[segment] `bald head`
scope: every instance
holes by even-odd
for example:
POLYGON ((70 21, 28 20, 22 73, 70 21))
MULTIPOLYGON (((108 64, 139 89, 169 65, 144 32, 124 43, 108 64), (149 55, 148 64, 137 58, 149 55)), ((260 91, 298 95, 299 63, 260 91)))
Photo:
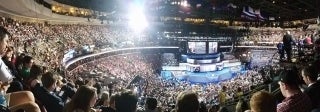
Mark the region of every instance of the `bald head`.
POLYGON ((290 33, 290 31, 286 31, 286 34, 289 35, 290 33))

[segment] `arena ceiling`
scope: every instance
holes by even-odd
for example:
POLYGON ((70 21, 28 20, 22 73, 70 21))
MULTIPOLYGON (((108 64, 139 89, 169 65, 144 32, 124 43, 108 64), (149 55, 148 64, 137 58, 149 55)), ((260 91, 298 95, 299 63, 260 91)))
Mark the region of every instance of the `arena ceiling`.
MULTIPOLYGON (((260 9, 261 15, 267 18, 272 17, 280 21, 306 19, 313 18, 317 18, 320 14, 319 0, 187 0, 188 4, 190 4, 190 8, 187 13, 180 13, 186 10, 180 7, 182 6, 172 5, 173 2, 180 2, 186 0, 144 0, 148 2, 150 11, 155 11, 160 15, 172 15, 191 16, 208 17, 212 18, 231 19, 240 19, 244 7, 251 7, 254 9, 260 9), (162 6, 166 8, 154 10, 154 8, 158 8, 162 6)), ((71 5, 78 7, 91 9, 101 11, 111 12, 117 10, 121 10, 126 7, 128 3, 143 0, 55 0, 55 1, 66 4, 71 5)), ((151 14, 155 14, 154 12, 151 14)))
POLYGON ((231 0, 234 4, 238 4, 239 6, 243 6, 247 5, 252 7, 255 8, 260 8, 263 14, 264 13, 267 15, 275 17, 281 20, 293 20, 300 19, 315 18, 319 16, 320 15, 319 8, 319 0, 231 0))

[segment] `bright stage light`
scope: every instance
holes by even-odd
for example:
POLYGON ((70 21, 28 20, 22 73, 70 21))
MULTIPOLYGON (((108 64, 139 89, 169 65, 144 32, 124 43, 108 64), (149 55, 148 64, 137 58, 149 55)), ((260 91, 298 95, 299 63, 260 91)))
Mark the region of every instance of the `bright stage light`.
POLYGON ((187 1, 183 1, 181 4, 182 6, 187 7, 188 6, 188 2, 187 1))
POLYGON ((145 15, 143 11, 143 7, 140 7, 135 5, 131 5, 131 7, 129 9, 128 20, 129 18, 129 25, 134 31, 138 32, 142 32, 148 25, 148 23, 145 15))

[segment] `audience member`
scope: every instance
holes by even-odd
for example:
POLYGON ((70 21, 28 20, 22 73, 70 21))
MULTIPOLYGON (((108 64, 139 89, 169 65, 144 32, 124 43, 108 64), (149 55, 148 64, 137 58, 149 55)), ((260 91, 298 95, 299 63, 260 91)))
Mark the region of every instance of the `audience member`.
MULTIPOLYGON (((0 69, 1 67, 0 74, 0 89, 1 93, 0 97, 2 106, 7 107, 8 107, 10 111, 16 111, 21 109, 27 112, 40 112, 40 110, 38 106, 35 102, 34 97, 32 93, 27 91, 23 91, 8 93, 6 93, 10 83, 14 77, 11 74, 8 68, 2 60, 1 58, 0 59, 0 69)), ((6 29, 1 26, 0 27, 0 57, 6 52, 6 49, 8 42, 10 34, 6 29)))
POLYGON ((106 101, 105 101, 103 106, 99 108, 103 111, 101 112, 116 112, 115 103, 116 100, 118 96, 118 94, 114 94, 113 96, 112 94, 108 102, 106 101))
POLYGON ((317 71, 315 67, 307 67, 302 70, 302 76, 304 81, 307 85, 308 87, 302 92, 306 94, 310 97, 310 98, 312 102, 312 107, 313 109, 318 108, 320 108, 320 83, 318 80, 317 82, 318 75, 317 71))
POLYGON ((57 75, 53 73, 49 72, 43 74, 41 78, 42 87, 40 83, 36 84, 32 91, 34 92, 35 98, 43 104, 47 111, 48 112, 54 112, 59 111, 61 112, 64 106, 64 103, 61 98, 52 93, 56 88, 57 79, 57 75))
MULTIPOLYGON (((109 103, 109 96, 108 92, 104 91, 103 93, 102 91, 101 97, 100 97, 95 105, 98 106, 104 106, 104 104, 107 104, 109 103)), ((107 106, 109 105, 105 105, 107 106)))
POLYGON ((242 98, 238 101, 238 102, 236 106, 236 112, 244 112, 244 111, 249 109, 248 103, 242 98))
POLYGON ((93 87, 85 85, 84 85, 80 87, 72 98, 70 102, 66 104, 66 106, 63 111, 64 112, 101 112, 98 110, 93 109, 94 105, 95 104, 98 97, 96 91, 97 90, 93 87))
POLYGON ((10 46, 8 46, 6 50, 6 53, 3 55, 2 59, 6 65, 7 65, 13 76, 17 79, 19 80, 17 81, 21 81, 21 77, 19 77, 18 72, 14 64, 13 60, 14 56, 14 52, 13 50, 14 48, 10 46))
MULTIPOLYGON (((9 39, 10 33, 4 28, 0 26, 0 55, 2 58, 4 53, 5 54, 9 39)), ((0 60, 0 81, 4 82, 8 82, 12 80, 13 78, 13 77, 10 72, 9 69, 3 61, 1 57, 0 60)))
POLYGON ((145 111, 143 112, 156 112, 157 104, 157 99, 153 98, 147 98, 145 104, 145 111))
POLYGON ((277 107, 275 98, 269 93, 265 91, 259 91, 255 93, 254 93, 251 98, 250 100, 250 104, 251 112, 276 112, 277 110, 276 106, 277 107))
POLYGON ((135 96, 133 92, 129 91, 123 91, 125 92, 121 92, 118 98, 117 97, 115 103, 116 111, 119 112, 135 112, 137 108, 137 100, 138 102, 137 96, 135 96))
POLYGON ((226 99, 227 99, 226 88, 227 90, 226 86, 223 86, 222 89, 219 94, 219 104, 222 105, 220 106, 225 105, 226 99))
POLYGON ((176 112, 198 112, 200 107, 200 105, 198 99, 198 95, 196 93, 189 91, 183 91, 185 92, 181 92, 177 97, 176 106, 176 112))
POLYGON ((288 69, 290 70, 286 70, 282 71, 279 77, 280 77, 278 83, 280 85, 280 89, 282 94, 285 98, 281 103, 277 105, 277 112, 310 112, 312 108, 312 103, 310 99, 306 94, 301 92, 299 88, 299 78, 298 71, 295 69, 288 69))
MULTIPOLYGON (((295 43, 292 37, 292 35, 290 35, 290 31, 287 31, 285 35, 283 37, 283 43, 284 47, 283 45, 284 49, 285 53, 286 51, 287 57, 287 61, 290 62, 291 62, 292 50, 292 44, 294 44, 295 43)), ((282 55, 281 57, 283 57, 282 55)))
MULTIPOLYGON (((63 109, 67 109, 75 107, 75 111, 94 111, 92 103, 95 102, 95 97, 104 89, 105 83, 112 85, 109 89, 110 95, 119 91, 126 87, 129 82, 139 75, 142 79, 141 83, 133 85, 138 96, 134 96, 133 93, 125 92, 118 96, 112 95, 110 100, 104 100, 99 103, 103 112, 112 112, 116 110, 120 112, 132 112, 136 110, 137 98, 141 95, 151 96, 155 99, 146 100, 145 111, 155 111, 158 105, 168 111, 175 107, 178 112, 201 111, 206 111, 206 104, 220 104, 222 111, 226 110, 225 104, 229 99, 241 98, 244 92, 252 91, 251 87, 261 84, 264 80, 258 70, 249 70, 244 73, 237 73, 234 78, 214 84, 200 85, 174 79, 169 81, 157 78, 159 75, 157 71, 163 63, 159 63, 159 55, 136 54, 134 53, 129 55, 108 57, 103 55, 82 60, 76 63, 74 67, 70 67, 64 78, 73 80, 77 78, 76 84, 81 89, 84 84, 97 87, 94 97, 86 96, 88 101, 80 104, 85 106, 72 106, 71 102, 63 109), (104 82, 87 78, 88 73, 96 73, 95 75, 100 75, 99 79, 105 79, 109 81, 104 82), (196 91, 196 93, 188 93, 175 97, 179 93, 187 90, 196 91), (200 107, 199 101, 202 102, 200 107), (188 104, 196 104, 191 106, 188 104)), ((35 95, 37 100, 44 104, 48 111, 58 111, 62 110, 64 104, 72 97, 71 101, 82 97, 73 98, 80 94, 75 92, 75 88, 71 86, 62 78, 59 80, 52 76, 46 75, 40 79, 43 81, 36 80, 41 77, 42 73, 33 72, 33 70, 40 71, 39 67, 43 66, 58 71, 71 59, 91 52, 91 46, 99 46, 99 49, 104 48, 108 50, 126 47, 140 46, 140 44, 127 44, 127 39, 131 38, 129 31, 117 29, 111 29, 107 26, 83 25, 56 25, 22 22, 13 20, 9 22, 1 18, 0 23, 8 29, 13 35, 5 32, 3 37, 0 30, 0 51, 2 58, 0 65, 1 69, 0 76, 0 80, 5 84, 10 83, 13 77, 8 75, 7 67, 18 80, 22 75, 24 83, 30 86, 35 95), (6 49, 8 41, 12 41, 14 47, 6 49), (42 66, 33 66, 34 61, 42 66), (70 58, 65 55, 71 53, 70 58), (15 59, 16 52, 19 57, 15 59), (11 51, 11 48, 17 49, 11 51), (14 72, 19 70, 19 73, 14 72)), ((281 41, 281 37, 286 37, 287 35, 280 34, 284 31, 265 31, 253 31, 245 40, 244 44, 253 45, 265 45, 271 46, 281 41)), ((283 82, 279 82, 282 86, 282 92, 286 98, 283 102, 287 100, 291 100, 291 92, 294 95, 301 93, 292 90, 290 84, 283 82)), ((165 65, 177 65, 178 61, 172 56, 173 58, 166 60, 165 65)), ((173 71, 172 75, 183 75, 183 72, 173 71)), ((19 83, 11 83, 11 87, 19 87, 19 83)), ((303 34, 292 34, 290 39, 294 42, 292 38, 303 34)), ((284 103, 280 103, 278 107, 283 107, 284 103)), ((303 79, 309 80, 307 74, 303 79)), ((306 83, 313 86, 315 83, 306 83)), ((25 98, 32 99, 31 95, 25 98)), ((80 103, 74 100, 73 103, 80 103)), ((270 50, 267 54, 272 54, 270 50)), ((153 46, 158 44, 149 44, 153 46)), ((12 99, 14 103, 15 98, 12 99)))
POLYGON ((30 70, 33 64, 33 60, 34 61, 32 57, 30 56, 25 56, 23 59, 23 66, 21 70, 21 73, 20 73, 25 81, 29 80, 30 76, 30 70))

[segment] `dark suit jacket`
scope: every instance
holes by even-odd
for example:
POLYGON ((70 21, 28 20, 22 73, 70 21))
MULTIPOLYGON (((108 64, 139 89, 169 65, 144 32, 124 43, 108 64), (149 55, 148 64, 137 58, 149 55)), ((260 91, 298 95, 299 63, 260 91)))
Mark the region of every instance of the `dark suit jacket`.
POLYGON ((305 90, 304 93, 306 93, 310 98, 312 102, 312 107, 315 108, 320 108, 320 81, 318 81, 312 85, 305 90))
POLYGON ((110 107, 107 107, 103 106, 99 108, 103 111, 101 112, 117 112, 115 110, 110 107))
POLYGON ((57 96, 53 93, 51 93, 45 88, 39 84, 37 84, 33 89, 32 91, 36 99, 41 102, 44 106, 46 108, 47 112, 62 112, 64 105, 64 103, 61 98, 57 96))
POLYGON ((287 34, 283 36, 283 42, 284 48, 291 48, 292 47, 291 44, 294 44, 294 41, 291 35, 287 35, 287 34))

